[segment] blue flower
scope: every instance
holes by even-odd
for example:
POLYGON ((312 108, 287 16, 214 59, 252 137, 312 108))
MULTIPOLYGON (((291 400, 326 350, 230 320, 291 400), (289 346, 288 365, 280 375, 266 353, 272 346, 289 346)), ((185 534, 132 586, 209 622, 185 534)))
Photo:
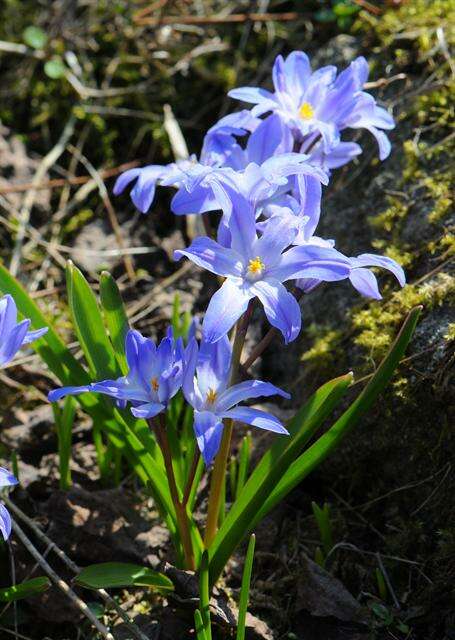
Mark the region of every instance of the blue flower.
MULTIPOLYGON (((185 185, 186 189, 191 189, 194 184, 198 183, 215 168, 226 164, 228 157, 237 152, 237 144, 234 135, 240 136, 255 128, 261 121, 251 115, 249 111, 245 110, 241 112, 227 115, 215 124, 206 134, 200 160, 194 154, 188 159, 184 159, 164 165, 150 165, 140 168, 130 169, 120 175, 117 179, 113 189, 114 195, 120 195, 130 183, 134 183, 131 193, 131 198, 136 207, 144 214, 148 212, 153 202, 157 184, 164 186, 172 186, 179 189, 185 185)), ((200 211, 188 211, 184 213, 201 212, 216 209, 210 191, 204 194, 209 198, 208 202, 202 203, 200 211)))
MULTIPOLYGON (((240 87, 229 92, 229 96, 253 104, 252 115, 259 116, 270 112, 277 114, 289 128, 298 142, 302 143, 302 150, 308 149, 320 134, 323 140, 324 152, 328 153, 340 143, 340 132, 348 128, 365 128, 375 136, 379 146, 379 154, 382 161, 390 154, 390 142, 382 129, 394 129, 394 120, 386 110, 378 106, 373 96, 362 90, 368 76, 368 65, 364 57, 358 57, 343 71, 337 77, 337 69, 333 66, 326 66, 312 72, 309 60, 305 53, 295 50, 285 60, 281 55, 276 58, 272 72, 274 88, 274 93, 255 87, 240 87)), ((349 154, 355 149, 350 147, 349 154)))
POLYGON ((0 367, 11 361, 22 345, 27 345, 42 336, 48 331, 47 327, 33 331, 28 331, 31 323, 30 319, 25 319, 18 323, 17 320, 17 309, 15 301, 11 295, 6 295, 0 299, 0 367))
POLYGON ((131 413, 138 418, 152 418, 166 409, 170 399, 181 389, 183 370, 183 344, 181 339, 175 340, 167 335, 157 347, 151 339, 143 337, 138 331, 130 330, 127 334, 125 342, 126 357, 129 369, 128 374, 116 380, 107 380, 77 387, 65 387, 49 392, 48 399, 53 402, 67 395, 75 395, 85 392, 96 392, 115 398, 120 406, 124 406, 127 402, 131 402, 131 413))
POLYGON ((276 198, 297 188, 300 199, 304 200, 309 189, 318 188, 320 201, 321 193, 321 184, 328 184, 328 175, 321 167, 311 163, 306 154, 292 152, 293 143, 292 138, 278 116, 272 116, 258 125, 248 138, 245 148, 236 143, 231 147, 230 154, 225 157, 223 166, 213 167, 211 171, 202 172, 194 179, 184 181, 172 201, 171 208, 176 215, 205 212, 222 208, 212 188, 212 181, 228 181, 235 185, 257 210, 276 198), (297 176, 303 178, 296 183, 297 176))
MULTIPOLYGON (((5 541, 9 538, 11 531, 11 519, 10 515, 8 511, 2 502, 0 502, 0 532, 5 541)), ((13 486, 18 484, 18 480, 7 469, 0 467, 0 489, 4 487, 13 486)))
POLYGON ((265 430, 288 435, 287 431, 277 418, 263 411, 238 405, 248 399, 276 395, 289 399, 290 395, 269 383, 255 380, 242 382, 229 387, 232 351, 229 339, 225 336, 215 343, 202 342, 199 349, 195 338, 190 342, 186 350, 186 357, 183 392, 187 401, 194 409, 194 429, 198 445, 206 465, 210 464, 218 451, 223 431, 223 419, 233 419, 265 430))
POLYGON ((196 238, 187 250, 179 250, 174 253, 176 259, 186 256, 199 266, 227 279, 211 299, 203 321, 202 329, 205 341, 216 342, 226 334, 246 309, 251 298, 259 298, 270 323, 281 331, 286 343, 295 339, 299 333, 301 325, 300 307, 292 294, 288 292, 282 283, 299 278, 315 278, 327 281, 341 280, 349 276, 350 262, 335 249, 315 246, 291 247, 297 232, 284 220, 273 220, 266 226, 262 235, 258 238, 254 210, 244 196, 228 183, 214 183, 213 186, 227 221, 230 239, 229 246, 224 246, 207 237, 196 238))
MULTIPOLYGON (((377 267, 385 269, 392 273, 396 278, 402 288, 406 283, 406 279, 404 271, 400 265, 389 257, 366 253, 355 257, 347 257, 351 267, 348 276, 350 282, 353 286, 361 295, 378 300, 382 298, 380 293, 376 276, 368 267, 377 267)), ((297 281, 296 286, 308 293, 316 288, 321 282, 321 280, 304 278, 297 281)))
MULTIPOLYGON (((279 206, 270 206, 264 211, 270 218, 264 222, 257 223, 257 227, 266 233, 267 225, 281 223, 297 231, 291 244, 303 247, 317 247, 330 249, 335 247, 335 240, 328 240, 314 235, 318 224, 320 211, 315 209, 309 210, 310 215, 305 215, 299 203, 290 196, 281 202, 279 206)), ((390 271, 396 278, 401 286, 405 286, 406 280, 405 273, 400 265, 391 258, 374 254, 365 253, 355 257, 349 257, 341 254, 348 265, 349 269, 345 276, 359 293, 364 296, 376 299, 381 299, 376 277, 368 267, 379 267, 390 271)), ((296 280, 296 286, 307 293, 316 288, 323 280, 313 277, 307 277, 296 280)))
POLYGON ((194 156, 188 160, 182 160, 164 166, 154 165, 127 171, 118 178, 113 193, 118 196, 131 182, 136 181, 131 193, 132 200, 139 210, 146 214, 153 201, 157 183, 163 186, 172 186, 178 189, 171 203, 171 209, 177 215, 197 214, 221 209, 211 186, 211 179, 232 180, 246 197, 257 206, 280 194, 288 192, 295 187, 295 176, 305 176, 306 180, 299 181, 299 191, 304 200, 308 183, 314 181, 321 192, 320 183, 327 184, 328 178, 319 161, 313 164, 308 161, 308 156, 292 152, 293 141, 289 131, 283 124, 278 116, 269 118, 265 121, 254 119, 248 111, 227 115, 210 129, 205 137, 200 162, 194 156), (234 136, 245 135, 249 130, 250 134, 244 149, 238 144, 234 136))

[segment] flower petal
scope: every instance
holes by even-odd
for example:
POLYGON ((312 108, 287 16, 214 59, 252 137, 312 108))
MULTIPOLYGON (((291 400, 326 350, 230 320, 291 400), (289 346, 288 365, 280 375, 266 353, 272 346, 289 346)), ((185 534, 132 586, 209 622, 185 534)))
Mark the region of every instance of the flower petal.
POLYGON ((54 402, 68 395, 77 395, 83 393, 92 391, 91 385, 86 385, 82 386, 71 386, 63 387, 59 389, 56 389, 48 393, 48 399, 50 402, 54 402))
MULTIPOLYGON (((256 238, 255 216, 251 205, 244 195, 239 192, 239 188, 232 182, 227 179, 222 180, 216 179, 212 179, 211 183, 215 196, 223 212, 228 225, 231 236, 231 247, 236 251, 245 259, 251 258, 251 247, 256 238)), ((232 172, 235 177, 236 172, 232 172)))
POLYGON ((266 430, 285 435, 289 435, 288 431, 276 417, 263 411, 248 407, 237 407, 223 413, 223 418, 228 418, 254 426, 266 430))
POLYGON ((229 332, 231 328, 246 309, 249 301, 254 295, 251 290, 241 286, 241 280, 238 284, 229 279, 227 279, 211 299, 203 321, 202 328, 204 339, 208 342, 216 342, 229 332))
POLYGON ((378 300, 382 298, 378 288, 377 280, 374 274, 367 268, 356 268, 351 271, 349 278, 350 282, 359 293, 364 296, 373 298, 378 300))
POLYGON ((10 362, 24 342, 30 323, 30 319, 26 319, 14 326, 8 334, 2 338, 3 342, 0 345, 0 366, 10 362))
POLYGON ((210 188, 199 184, 195 188, 190 191, 183 187, 179 189, 172 199, 171 204, 171 209, 174 214, 181 215, 198 214, 219 209, 218 204, 210 188))
POLYGON ((223 432, 223 425, 219 417, 214 413, 206 411, 194 411, 194 429, 198 446, 200 450, 206 466, 209 466, 216 455, 219 449, 223 432))
POLYGON ((289 400, 291 395, 270 383, 257 380, 247 380, 231 387, 222 393, 219 397, 217 404, 217 411, 225 411, 238 404, 250 398, 265 397, 275 395, 279 395, 289 400))
POLYGON ((197 237, 187 249, 183 250, 176 250, 174 253, 174 259, 178 260, 182 257, 185 256, 200 267, 221 276, 241 276, 243 268, 241 257, 235 250, 224 247, 208 237, 197 237))
POLYGON ((386 269, 394 274, 402 288, 406 283, 406 277, 403 268, 394 260, 388 257, 374 254, 365 253, 360 255, 355 258, 351 258, 351 262, 356 266, 370 267, 374 266, 386 269))
POLYGON ((157 415, 161 412, 165 410, 166 406, 160 403, 155 403, 151 402, 140 405, 136 407, 131 407, 131 412, 135 417, 140 418, 148 419, 152 418, 157 415))
POLYGON ((29 344, 46 334, 48 331, 48 327, 43 327, 43 328, 31 331, 28 332, 25 337, 23 341, 23 345, 29 344))
POLYGON ((13 474, 6 469, 2 467, 0 467, 0 487, 13 486, 18 484, 18 481, 13 474))
POLYGON ((4 540, 7 541, 10 536, 12 527, 10 515, 4 504, 0 502, 0 532, 4 540))
POLYGON ((335 281, 344 279, 350 276, 351 264, 349 259, 335 249, 328 247, 323 247, 313 244, 303 245, 304 246, 293 247, 284 253, 278 266, 273 269, 271 273, 272 277, 276 278, 283 282, 287 280, 301 278, 313 278, 325 281, 335 281))
POLYGON ((273 156, 280 144, 283 136, 283 126, 279 115, 272 115, 261 122, 261 123, 250 136, 247 143, 246 149, 248 156, 248 161, 261 165, 264 161, 273 156))
POLYGON ((286 344, 292 341, 298 336, 301 326, 301 313, 299 305, 293 295, 289 293, 283 285, 277 280, 268 279, 255 282, 251 289, 263 304, 265 313, 270 323, 281 331, 286 344))
POLYGON ((255 87, 239 87, 228 92, 228 96, 235 99, 248 103, 258 104, 266 100, 274 101, 274 97, 272 93, 264 89, 255 87))

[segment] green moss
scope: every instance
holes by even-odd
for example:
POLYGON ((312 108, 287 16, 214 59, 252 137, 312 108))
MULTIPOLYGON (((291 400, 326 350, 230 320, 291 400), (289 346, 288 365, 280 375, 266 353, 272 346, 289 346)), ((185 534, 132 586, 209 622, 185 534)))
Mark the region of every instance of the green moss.
POLYGON ((353 313, 352 320, 353 327, 359 332, 354 339, 355 343, 367 351, 370 356, 376 360, 384 355, 399 326, 408 312, 417 305, 423 305, 425 314, 429 313, 433 308, 449 303, 455 303, 455 277, 445 273, 439 273, 429 280, 418 284, 408 285, 399 291, 395 292, 387 302, 381 301, 370 303, 367 308, 353 313))
POLYGON ((321 336, 321 327, 313 323, 307 330, 307 334, 313 339, 313 346, 302 355, 302 361, 307 362, 312 362, 317 361, 318 365, 326 365, 331 364, 336 357, 339 350, 339 344, 342 336, 342 332, 323 327, 321 336))

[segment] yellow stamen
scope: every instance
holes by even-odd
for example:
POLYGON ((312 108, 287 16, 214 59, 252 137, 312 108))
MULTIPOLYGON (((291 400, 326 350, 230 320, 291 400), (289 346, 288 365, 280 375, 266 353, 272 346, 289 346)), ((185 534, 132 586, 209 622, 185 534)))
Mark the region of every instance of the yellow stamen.
POLYGON ((217 392, 211 388, 210 387, 206 395, 206 402, 209 404, 214 404, 217 398, 217 392))
POLYGON ((153 391, 157 392, 159 389, 159 383, 157 377, 153 377, 150 383, 153 390, 153 391))
POLYGON ((259 275, 263 272, 265 268, 265 264, 262 262, 261 258, 257 256, 256 258, 252 259, 249 260, 248 269, 249 273, 255 275, 259 275))
POLYGON ((299 115, 301 119, 306 120, 308 120, 314 117, 314 110, 311 104, 307 102, 304 102, 300 107, 299 111, 299 115))

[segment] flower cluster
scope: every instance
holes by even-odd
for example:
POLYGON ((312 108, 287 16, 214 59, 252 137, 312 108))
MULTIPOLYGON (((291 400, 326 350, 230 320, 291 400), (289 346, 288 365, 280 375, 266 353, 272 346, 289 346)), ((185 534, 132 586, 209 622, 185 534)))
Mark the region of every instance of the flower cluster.
POLYGON ((119 177, 113 191, 118 194, 136 179, 131 195, 134 203, 145 213, 151 207, 157 183, 178 188, 170 206, 176 215, 222 211, 215 238, 198 236, 188 248, 174 252, 177 260, 185 256, 199 266, 226 279, 210 301, 203 323, 203 337, 208 342, 216 342, 226 335, 254 298, 259 300, 270 323, 281 332, 286 343, 297 338, 301 327, 301 312, 296 298, 311 291, 320 283, 348 279, 360 294, 377 299, 381 298, 376 277, 370 267, 380 267, 393 273, 402 287, 406 277, 400 265, 390 258, 368 253, 350 257, 335 249, 333 240, 319 237, 316 233, 321 213, 322 186, 328 183, 330 170, 346 163, 362 151, 358 144, 341 140, 341 133, 346 129, 366 128, 377 138, 381 160, 390 153, 390 144, 383 130, 394 128, 393 117, 363 90, 368 74, 368 66, 364 57, 359 57, 340 73, 332 65, 312 72, 308 57, 298 50, 287 57, 278 56, 272 69, 274 93, 261 88, 245 87, 231 91, 229 96, 254 104, 253 108, 225 116, 206 133, 199 162, 195 157, 165 166, 154 165, 128 171, 119 177), (286 290, 285 283, 294 281, 293 292, 286 290))
POLYGON ((254 106, 226 116, 209 129, 204 139, 199 161, 196 156, 164 166, 154 165, 127 171, 118 178, 114 188, 116 196, 132 183, 131 198, 141 213, 147 213, 153 202, 157 184, 177 188, 170 207, 177 216, 221 211, 215 237, 196 237, 188 248, 175 251, 175 260, 185 257, 225 280, 210 301, 202 323, 202 342, 199 348, 193 336, 186 348, 169 335, 158 347, 135 332, 128 333, 126 349, 130 370, 127 376, 115 381, 96 382, 86 387, 68 388, 52 392, 49 399, 55 400, 67 393, 94 391, 113 396, 120 403, 128 401, 135 416, 151 418, 161 412, 180 387, 194 410, 194 431, 205 461, 208 465, 219 449, 224 419, 230 418, 281 433, 286 431, 276 419, 247 407, 235 407, 239 402, 259 395, 286 394, 268 383, 255 381, 229 386, 232 366, 228 333, 247 310, 258 300, 270 324, 280 331, 287 344, 299 335, 302 322, 299 299, 323 282, 334 282, 348 279, 360 294, 377 299, 381 297, 372 266, 389 270, 403 287, 405 278, 402 268, 390 258, 366 253, 351 258, 338 251, 333 240, 322 238, 316 234, 321 212, 322 186, 328 184, 331 170, 350 161, 362 151, 358 144, 340 139, 343 130, 365 128, 378 140, 380 158, 385 159, 390 151, 390 144, 383 130, 394 128, 393 117, 363 90, 368 74, 368 64, 361 56, 340 73, 332 65, 312 72, 308 58, 303 52, 293 52, 285 59, 278 55, 273 68, 274 93, 254 86, 234 89, 229 95, 254 106))
POLYGON ((218 449, 223 429, 222 418, 231 418, 264 429, 285 434, 286 430, 278 420, 262 411, 236 405, 247 399, 278 394, 288 399, 289 395, 269 383, 249 380, 229 387, 232 349, 226 336, 215 344, 204 342, 199 347, 195 337, 191 336, 185 349, 181 338, 174 340, 171 330, 157 347, 151 339, 143 337, 138 331, 130 330, 125 338, 125 350, 129 370, 127 375, 115 380, 106 380, 83 386, 68 386, 49 392, 49 400, 53 402, 67 395, 76 395, 86 392, 99 393, 113 397, 122 408, 129 402, 132 415, 150 420, 167 409, 171 400, 181 388, 187 401, 194 409, 194 429, 198 445, 206 464, 211 463, 218 449))

